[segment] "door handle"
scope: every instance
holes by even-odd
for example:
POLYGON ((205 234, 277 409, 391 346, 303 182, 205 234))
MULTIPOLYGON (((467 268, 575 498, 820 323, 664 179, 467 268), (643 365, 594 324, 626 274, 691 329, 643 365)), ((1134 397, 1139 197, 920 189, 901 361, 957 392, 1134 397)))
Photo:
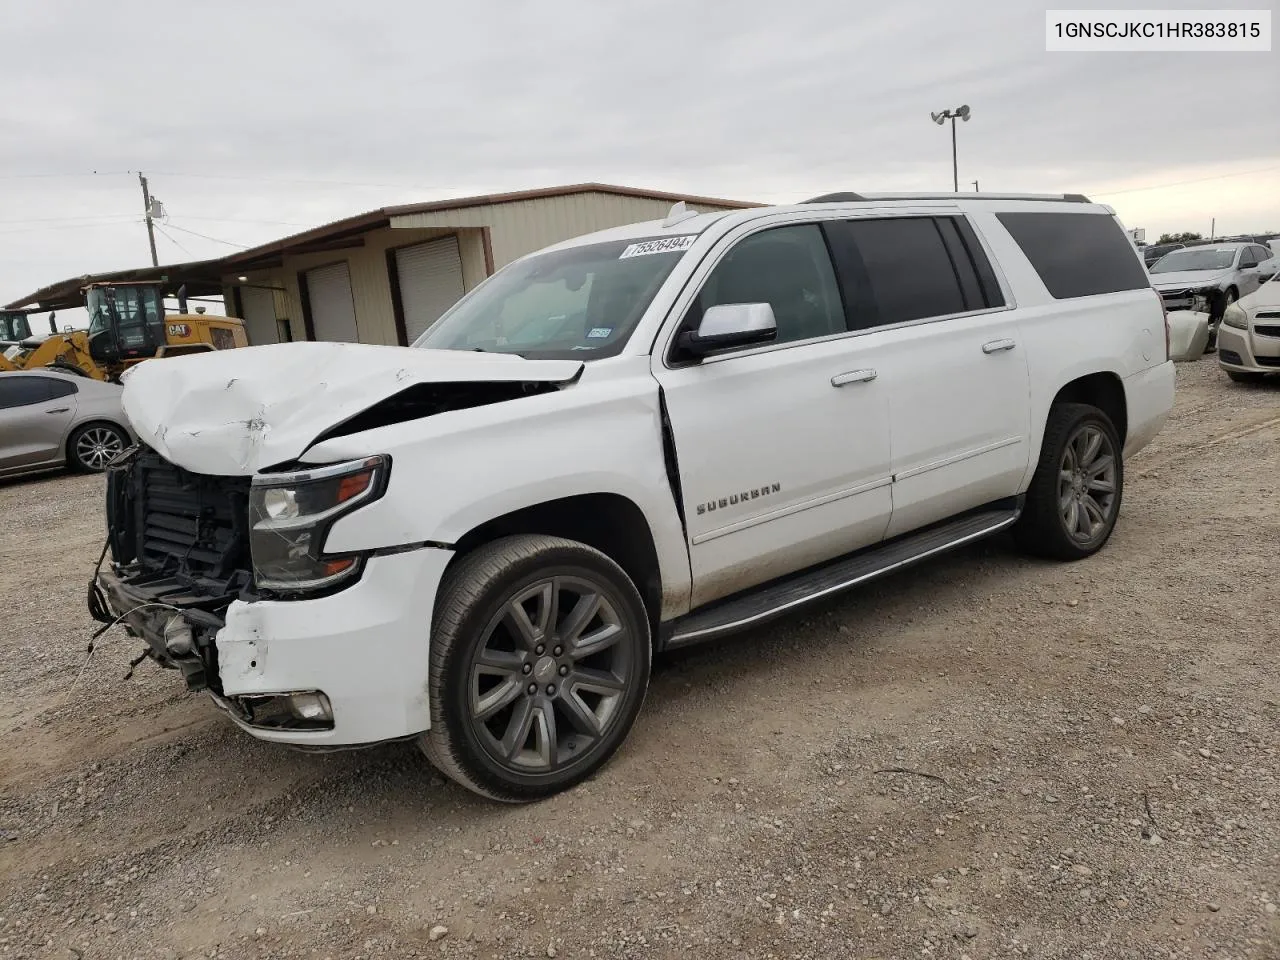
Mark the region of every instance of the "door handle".
POLYGON ((845 385, 853 383, 866 382, 873 380, 877 377, 877 372, 873 369, 863 369, 839 374, 831 378, 831 383, 833 387, 841 387, 845 385))
POLYGON ((1011 339, 1000 339, 983 344, 982 349, 984 353, 988 355, 1003 351, 1012 350, 1016 345, 1015 341, 1011 339))
POLYGON ((46 413, 51 414, 56 414, 66 412, 68 412, 70 408, 66 407, 61 408, 55 408, 47 410, 46 413))

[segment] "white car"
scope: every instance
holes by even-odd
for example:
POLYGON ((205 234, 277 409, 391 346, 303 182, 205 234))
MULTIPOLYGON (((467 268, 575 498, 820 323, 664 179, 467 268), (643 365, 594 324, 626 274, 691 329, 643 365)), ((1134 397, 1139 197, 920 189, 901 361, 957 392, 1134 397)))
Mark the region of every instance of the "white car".
POLYGON ((1280 274, 1274 274, 1271 279, 1255 292, 1227 308, 1219 333, 1217 354, 1219 364, 1232 380, 1239 382, 1252 382, 1260 380, 1267 375, 1280 373, 1280 274))
POLYGON ((103 621, 120 615, 160 664, 180 669, 193 689, 208 690, 242 728, 263 739, 323 750, 414 737, 442 772, 487 797, 524 802, 567 788, 599 769, 625 737, 642 705, 654 653, 730 633, 960 545, 1010 529, 1027 551, 1063 560, 1088 558, 1109 539, 1122 499, 1125 460, 1158 433, 1173 405, 1174 379, 1163 312, 1140 258, 1110 208, 1076 197, 834 195, 796 205, 700 215, 688 211, 575 239, 515 261, 469 293, 410 348, 311 342, 256 347, 139 366, 125 384, 124 406, 143 444, 108 480, 111 564, 99 574, 90 609, 103 621))

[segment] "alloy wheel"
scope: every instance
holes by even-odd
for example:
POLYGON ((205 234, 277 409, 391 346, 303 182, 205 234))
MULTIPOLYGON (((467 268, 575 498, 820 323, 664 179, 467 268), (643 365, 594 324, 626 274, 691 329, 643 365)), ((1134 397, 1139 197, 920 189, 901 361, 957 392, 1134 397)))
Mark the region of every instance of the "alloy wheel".
POLYGON ((638 638, 633 636, 604 587, 582 576, 556 576, 528 584, 512 594, 489 624, 476 647, 469 670, 467 705, 473 732, 492 760, 511 771, 527 774, 549 773, 584 761, 609 732, 618 716, 636 666, 638 638))
POLYGON ((1066 531, 1071 538, 1082 545, 1090 544, 1107 533, 1116 505, 1117 455, 1109 435, 1097 424, 1085 423, 1074 432, 1065 445, 1059 468, 1059 512, 1066 531))
POLYGON ((124 450, 124 443, 118 432, 106 427, 90 427, 81 434, 76 441, 75 450, 77 459, 85 468, 95 471, 102 471, 111 460, 124 450))

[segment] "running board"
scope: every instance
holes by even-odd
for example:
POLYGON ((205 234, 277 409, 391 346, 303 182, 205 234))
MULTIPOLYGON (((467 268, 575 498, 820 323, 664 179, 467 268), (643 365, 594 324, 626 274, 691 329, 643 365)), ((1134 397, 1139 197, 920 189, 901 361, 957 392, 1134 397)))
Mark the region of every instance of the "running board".
POLYGON ((1018 502, 1002 501, 999 507, 992 506, 796 574, 790 575, 740 595, 716 602, 674 621, 663 649, 670 649, 706 640, 759 624, 810 603, 938 554, 993 534, 1012 525, 1021 513, 1020 497, 1018 502))

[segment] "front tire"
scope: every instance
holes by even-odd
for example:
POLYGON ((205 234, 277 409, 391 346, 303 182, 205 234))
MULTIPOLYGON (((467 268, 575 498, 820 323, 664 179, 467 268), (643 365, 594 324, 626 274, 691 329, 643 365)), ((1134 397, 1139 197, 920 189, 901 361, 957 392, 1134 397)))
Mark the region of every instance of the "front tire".
POLYGON ((123 430, 111 423, 88 423, 74 430, 67 442, 67 461, 72 469, 86 473, 102 473, 112 459, 130 446, 130 440, 123 430))
POLYGON ((1028 490, 1024 510, 1013 532, 1020 547, 1030 553, 1067 562, 1094 555, 1109 539, 1118 516, 1123 490, 1123 463, 1121 442, 1113 423, 1105 412, 1089 404, 1063 403, 1051 407, 1036 471, 1028 490))
POLYGON ((649 620, 640 594, 626 573, 606 555, 581 543, 542 535, 521 535, 497 540, 460 559, 442 581, 432 627, 429 684, 432 725, 418 743, 436 768, 467 789, 503 802, 529 802, 567 789, 593 774, 612 756, 633 725, 648 686, 652 646, 649 620))

